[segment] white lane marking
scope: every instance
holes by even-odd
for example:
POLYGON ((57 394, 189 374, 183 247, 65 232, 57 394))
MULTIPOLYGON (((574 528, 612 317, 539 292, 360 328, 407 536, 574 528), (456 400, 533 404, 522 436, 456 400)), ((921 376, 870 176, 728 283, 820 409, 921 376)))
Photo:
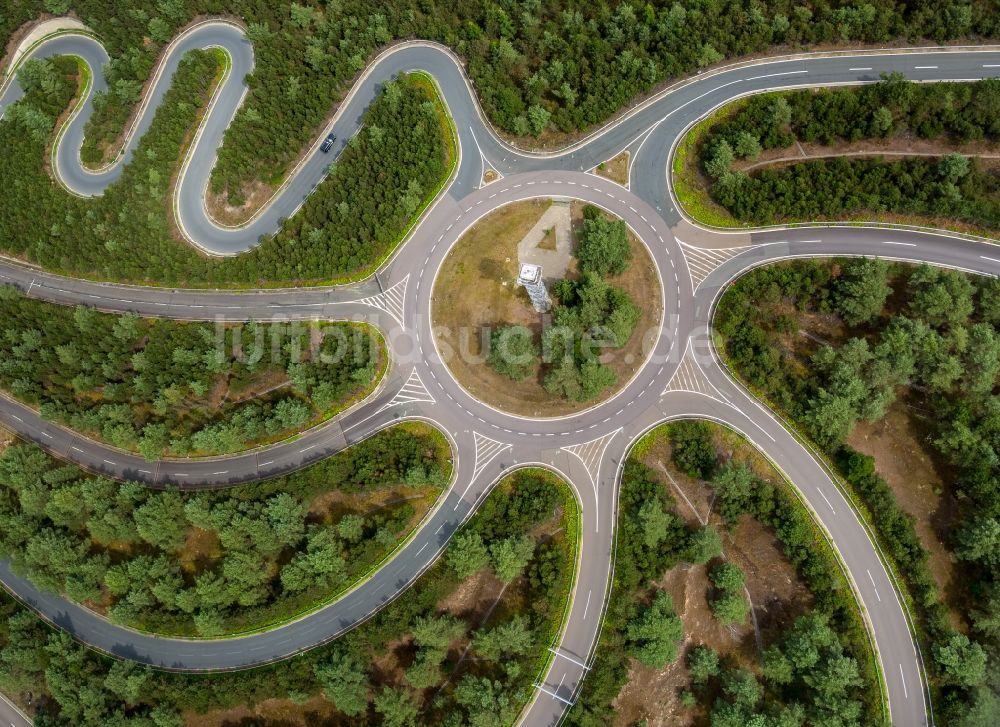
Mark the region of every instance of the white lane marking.
POLYGON ((586 620, 590 602, 592 591, 588 590, 587 600, 586 600, 584 613, 583 615, 583 619, 586 620))
POLYGON ((1000 263, 1000 259, 984 256, 980 256, 980 258, 988 261, 993 262, 1000 263))
POLYGON ((17 415, 12 415, 13 418, 18 421, 23 423, 23 419, 17 415))
POLYGON ((223 475, 228 473, 228 469, 227 471, 223 471, 215 472, 214 471, 213 476, 223 475))
POLYGON ((986 68, 1000 68, 1000 64, 984 64, 983 67, 986 68))
POLYGON ((874 580, 870 571, 870 570, 865 569, 871 582, 877 599, 881 603, 881 599, 877 590, 874 580))
POLYGON ((558 700, 568 705, 572 706, 574 704, 572 702, 547 689, 543 686, 538 684, 533 685, 541 691, 547 694, 553 698, 558 700))
POLYGON ((112 461, 107 459, 103 459, 104 462, 110 465, 115 465, 115 462, 112 461))
POLYGON ((45 437, 51 439, 53 438, 52 435, 44 431, 39 432, 45 437))
POLYGON ((303 453, 312 449, 318 445, 314 444, 299 450, 299 453, 303 453))
POLYGON ((71 446, 71 448, 73 451, 82 452, 83 450, 76 446, 71 446))
POLYGON ((550 647, 548 650, 552 653, 557 656, 565 659, 578 666, 582 668, 586 671, 590 671, 590 667, 589 667, 584 663, 564 654, 560 650, 556 649, 550 647))
POLYGON ((270 461, 262 463, 258 466, 261 467, 267 466, 274 463, 273 462, 273 461, 270 461))
POLYGON ((439 527, 435 532, 435 535, 439 534, 444 527, 445 527, 445 523, 442 523, 439 527))
POLYGON ((821 496, 826 502, 830 508, 832 513, 837 514, 831 503, 825 494, 821 489, 817 488, 817 490, 821 496))
POLYGON ((763 79, 764 78, 778 77, 788 75, 792 75, 808 73, 808 70, 797 70, 795 71, 790 71, 770 74, 754 77, 743 79, 747 81, 763 79))
POLYGON ((857 67, 853 68, 849 68, 849 71, 870 71, 873 69, 870 67, 857 67))
POLYGON ((938 69, 938 66, 934 65, 936 66, 915 66, 914 69, 917 70, 934 70, 938 69))
POLYGON ((915 243, 900 242, 890 241, 882 241, 882 244, 901 246, 912 247, 916 247, 915 243))
POLYGON ((901 663, 899 664, 899 668, 904 694, 904 698, 908 698, 904 674, 901 663))
POLYGON ((429 544, 430 543, 426 543, 418 550, 417 555, 419 556, 423 551, 429 544))

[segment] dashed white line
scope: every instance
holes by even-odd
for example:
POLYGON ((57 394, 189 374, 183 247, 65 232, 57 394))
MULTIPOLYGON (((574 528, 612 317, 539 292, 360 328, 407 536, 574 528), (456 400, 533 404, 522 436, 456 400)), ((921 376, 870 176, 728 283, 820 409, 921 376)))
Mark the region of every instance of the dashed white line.
POLYGON ((912 247, 916 247, 915 243, 900 242, 890 241, 882 241, 883 244, 901 246, 912 247))
POLYGON ((586 598, 585 609, 583 615, 583 619, 586 620, 592 593, 592 591, 588 589, 587 600, 586 598))
POLYGON ((904 695, 904 698, 908 699, 908 695, 906 687, 905 678, 901 664, 899 664, 899 668, 904 695))
POLYGON ((817 487, 817 490, 821 496, 826 502, 830 508, 833 514, 837 514, 831 503, 823 491, 817 487))
POLYGON ((915 66, 914 69, 917 70, 934 70, 938 69, 938 66, 934 65, 936 66, 915 66))
POLYGON ((870 570, 865 569, 869 578, 878 601, 881 602, 881 599, 876 586, 870 570))
POLYGON ((984 256, 980 256, 980 258, 988 261, 993 262, 1000 263, 1000 259, 984 256))
POLYGON ((870 67, 856 67, 852 68, 849 68, 849 71, 869 71, 874 70, 870 67))

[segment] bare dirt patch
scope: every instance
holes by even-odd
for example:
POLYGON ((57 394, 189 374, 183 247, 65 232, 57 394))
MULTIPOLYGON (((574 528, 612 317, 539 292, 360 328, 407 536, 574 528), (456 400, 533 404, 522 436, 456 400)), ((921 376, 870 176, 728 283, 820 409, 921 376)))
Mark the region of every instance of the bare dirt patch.
POLYGON ((897 400, 882 420, 874 424, 859 420, 848 440, 848 444, 859 451, 874 458, 876 471, 888 484, 900 506, 915 518, 914 526, 921 544, 929 553, 928 566, 947 606, 953 627, 964 629, 963 620, 959 615, 961 586, 957 583, 956 563, 946 544, 948 534, 958 522, 956 502, 946 495, 945 482, 934 460, 928 453, 926 442, 933 429, 929 419, 933 413, 917 410, 897 400))
POLYGON ((733 165, 734 169, 748 172, 764 166, 776 166, 780 163, 792 163, 820 158, 846 156, 938 156, 954 152, 986 159, 1000 159, 1000 148, 997 144, 985 142, 980 140, 957 144, 944 139, 923 139, 912 134, 901 134, 892 138, 864 140, 854 142, 840 141, 828 145, 815 142, 798 142, 788 147, 766 150, 754 159, 737 159, 733 165))
MULTIPOLYGON (((542 386, 542 370, 539 366, 535 374, 518 383, 498 374, 485 363, 484 342, 488 342, 488 331, 505 324, 522 324, 540 335, 544 317, 532 309, 525 291, 516 284, 518 269, 517 245, 551 204, 548 200, 533 200, 505 206, 484 218, 460 239, 443 263, 435 283, 432 312, 439 352, 460 384, 474 396, 500 409, 524 416, 545 417, 566 415, 591 406, 594 402, 573 402, 550 395, 542 386)), ((613 351, 611 360, 601 359, 616 372, 618 385, 603 398, 611 396, 629 381, 643 361, 655 337, 662 310, 662 293, 655 267, 644 245, 630 231, 629 238, 633 257, 631 266, 623 275, 607 279, 614 285, 624 288, 643 311, 629 344, 613 351)), ((571 212, 574 238, 578 235, 584 204, 573 203, 571 212)), ((570 262, 566 275, 575 276, 577 272, 575 259, 570 262)))
POLYGON ((185 727, 330 727, 350 724, 350 720, 335 709, 333 705, 322 697, 313 697, 300 706, 287 699, 272 699, 263 701, 250 708, 241 707, 225 710, 214 710, 205 714, 190 712, 183 715, 185 727))
POLYGON ((542 240, 536 246, 544 250, 556 250, 556 236, 554 228, 549 228, 545 230, 542 240))
POLYGON ((176 557, 184 570, 190 573, 199 573, 211 566, 222 554, 221 542, 217 533, 213 531, 204 530, 193 526, 188 533, 183 547, 176 557))
POLYGON ((611 159, 598 165, 595 170, 596 174, 619 184, 627 188, 629 183, 629 151, 624 151, 611 159))
POLYGON ((496 171, 491 169, 487 169, 483 174, 482 183, 484 186, 489 184, 495 181, 500 178, 496 171))
POLYGON ((210 218, 217 223, 224 226, 237 227, 250 221, 255 214, 270 200, 278 187, 257 180, 247 185, 243 192, 245 202, 240 206, 229 204, 227 192, 215 193, 208 190, 205 203, 210 218))
POLYGON ((414 508, 414 513, 404 531, 412 528, 434 504, 441 492, 440 488, 432 485, 411 486, 407 485, 396 485, 364 493, 346 493, 336 490, 329 491, 315 497, 309 504, 309 515, 328 524, 338 521, 343 515, 351 513, 366 515, 407 502, 414 508))
POLYGON ((16 441, 16 437, 15 433, 1 426, 0 427, 0 454, 16 441))
POLYGON ((490 569, 484 569, 467 578, 445 598, 438 605, 438 610, 443 613, 450 614, 470 623, 478 623, 489 610, 504 591, 504 586, 496 577, 490 569))

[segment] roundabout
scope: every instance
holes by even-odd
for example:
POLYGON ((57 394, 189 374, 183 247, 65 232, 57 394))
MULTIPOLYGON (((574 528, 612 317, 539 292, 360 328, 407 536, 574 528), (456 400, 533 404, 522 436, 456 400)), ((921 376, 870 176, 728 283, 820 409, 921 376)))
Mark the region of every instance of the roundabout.
MULTIPOLYGON (((805 55, 725 67, 666 90, 573 146, 554 154, 521 153, 496 136, 484 119, 457 58, 440 46, 420 42, 403 44, 380 55, 367 69, 300 165, 253 221, 238 229, 218 228, 205 211, 204 190, 223 133, 243 99, 243 78, 253 67, 252 47, 235 24, 208 21, 189 30, 168 47, 121 160, 97 176, 81 169, 79 151, 92 94, 69 122, 56 149, 56 175, 76 194, 99 195, 122 170, 170 81, 170 72, 187 48, 222 47, 233 65, 198 133, 174 194, 178 223, 185 237, 212 254, 236 254, 279 227, 326 174, 326 161, 316 148, 329 132, 348 139, 382 83, 401 72, 419 69, 433 75, 443 92, 459 137, 460 163, 450 183, 375 276, 347 286, 239 292, 140 287, 68 278, 5 259, 0 262, 0 281, 51 302, 190 320, 367 320, 384 331, 392 360, 384 386, 363 405, 290 441, 245 454, 202 460, 167 459, 155 462, 110 449, 42 419, 28 407, 0 398, 0 421, 18 435, 94 472, 159 487, 212 488, 289 472, 343 449, 400 420, 421 418, 451 435, 455 460, 453 481, 415 536, 370 578, 332 604, 269 631, 227 640, 174 640, 127 630, 58 595, 44 592, 0 564, 4 586, 48 621, 101 652, 178 672, 236 670, 284 659, 336 638, 400 595, 435 561, 450 537, 510 469, 536 465, 555 471, 571 482, 581 503, 581 539, 572 602, 548 666, 521 721, 529 725, 556 724, 575 700, 593 655, 610 589, 620 471, 632 443, 660 422, 697 416, 740 431, 793 482, 842 559, 869 629, 883 673, 886 705, 895 725, 928 724, 923 668, 907 612, 876 544, 823 465, 786 427, 726 372, 715 351, 710 335, 712 311, 727 283, 753 267, 793 257, 865 255, 924 262, 992 276, 1000 274, 1000 254, 985 241, 911 229, 823 226, 726 234, 698 227, 676 212, 668 177, 671 150, 687 125, 734 97, 773 88, 872 82, 883 72, 898 71, 917 81, 996 77, 1000 54, 995 49, 805 55), (662 288, 662 312, 645 361, 617 394, 554 420, 501 411, 458 383, 436 345, 433 303, 436 277, 454 246, 496 209, 541 198, 580 200, 622 220, 648 251, 662 288), (629 151, 629 188, 585 171, 629 151), (482 187, 487 168, 499 178, 482 187)), ((108 57, 96 39, 69 32, 41 43, 29 56, 79 55, 95 72, 108 57)), ((17 82, 0 85, 0 114, 20 96, 17 82)), ((92 92, 104 82, 96 72, 92 92)))
POLYGON ((650 255, 640 239, 607 213, 600 213, 601 234, 617 234, 628 259, 619 275, 594 277, 592 300, 559 300, 556 292, 562 279, 580 284, 585 276, 577 254, 584 235, 585 215, 597 216, 598 208, 568 199, 539 199, 519 202, 496 209, 469 229, 455 244, 437 272, 431 310, 435 349, 459 384, 475 398, 505 412, 534 419, 564 417, 584 411, 617 394, 642 367, 655 341, 662 317, 662 287, 650 255), (589 397, 558 392, 549 378, 572 342, 578 343, 576 354, 599 366, 612 382, 589 397), (604 316, 615 314, 607 309, 607 286, 626 295, 618 315, 628 324, 621 341, 602 336, 609 320, 597 321, 592 333, 568 330, 567 319, 577 321, 582 305, 600 308, 604 316), (521 264, 539 264, 547 302, 542 311, 534 307, 518 277, 521 264), (514 352, 507 343, 512 340, 531 350, 514 352), (547 345, 550 339, 561 345, 547 345))

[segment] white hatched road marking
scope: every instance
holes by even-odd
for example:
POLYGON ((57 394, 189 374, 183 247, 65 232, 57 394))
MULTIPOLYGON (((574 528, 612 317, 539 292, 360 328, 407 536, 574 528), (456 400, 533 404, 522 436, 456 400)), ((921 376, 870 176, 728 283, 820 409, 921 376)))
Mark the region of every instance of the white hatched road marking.
POLYGON ((472 478, 473 482, 486 466, 497 456, 504 451, 510 449, 512 445, 503 443, 485 436, 473 430, 475 445, 475 458, 474 473, 472 478))
POLYGON ((724 402, 732 406, 726 397, 708 380, 695 359, 691 340, 689 339, 681 362, 663 391, 663 395, 673 391, 695 393, 724 402))
POLYGON ((409 273, 401 280, 378 295, 367 297, 357 302, 374 307, 388 313, 399 324, 400 328, 404 328, 404 305, 406 289, 408 283, 409 273))
POLYGON ((405 383, 390 401, 383 406, 381 410, 384 410, 393 406, 418 402, 435 403, 436 401, 422 381, 417 372, 416 368, 414 368, 405 383))
POLYGON ((692 288, 696 291, 705 278, 724 263, 749 248, 748 246, 714 249, 701 248, 683 242, 675 237, 687 262, 692 284, 692 288))
POLYGON ((541 691, 547 694, 551 697, 564 703, 571 706, 574 704, 573 702, 560 696, 556 693, 550 690, 539 684, 535 684, 534 686, 541 691))
POLYGON ((618 433, 622 431, 622 427, 619 428, 610 433, 596 439, 584 443, 561 447, 561 449, 575 455, 584 465, 596 490, 597 480, 602 460, 608 444, 618 433))

